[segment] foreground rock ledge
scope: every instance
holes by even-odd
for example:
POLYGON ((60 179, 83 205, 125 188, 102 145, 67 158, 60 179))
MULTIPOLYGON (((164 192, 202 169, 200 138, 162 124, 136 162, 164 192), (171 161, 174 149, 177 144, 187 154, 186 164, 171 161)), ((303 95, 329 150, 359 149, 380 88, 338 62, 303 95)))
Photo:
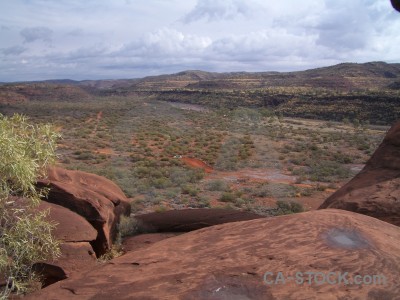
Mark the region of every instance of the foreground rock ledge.
POLYGON ((398 226, 400 226, 400 120, 389 130, 383 141, 367 163, 363 170, 345 185, 325 200, 319 209, 331 208, 335 208, 347 210, 371 216, 398 226))
MULTIPOLYGON (((223 224, 202 229, 160 241, 142 250, 133 251, 78 276, 58 282, 28 297, 30 299, 395 299, 400 293, 400 228, 367 216, 341 210, 328 209, 317 211, 271 218, 223 224), (292 281, 288 281, 284 284, 274 284, 268 285, 262 282, 265 272, 277 273, 282 271, 285 276, 294 276, 296 272, 308 272, 310 271, 327 273, 331 272, 342 273, 348 272, 349 279, 356 275, 383 275, 386 279, 386 285, 373 284, 355 285, 306 283, 299 285, 292 281)), ((274 275, 266 279, 274 280, 274 275)))
POLYGON ((111 248, 113 240, 116 234, 116 230, 119 219, 122 214, 129 215, 130 211, 130 206, 128 200, 120 188, 113 182, 103 177, 93 174, 80 171, 74 171, 56 167, 48 170, 48 178, 44 180, 39 180, 37 184, 40 187, 50 187, 49 197, 44 200, 64 207, 81 216, 92 225, 97 232, 97 238, 90 242, 98 257, 105 253, 111 248))

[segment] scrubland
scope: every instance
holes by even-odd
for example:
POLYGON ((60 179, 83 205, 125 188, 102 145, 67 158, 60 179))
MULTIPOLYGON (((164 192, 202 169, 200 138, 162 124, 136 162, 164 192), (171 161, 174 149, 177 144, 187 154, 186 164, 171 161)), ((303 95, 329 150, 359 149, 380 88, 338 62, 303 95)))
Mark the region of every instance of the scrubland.
POLYGON ((351 177, 358 172, 379 144, 387 130, 386 126, 371 125, 367 122, 345 119, 341 122, 313 120, 286 117, 281 113, 262 108, 237 107, 233 109, 184 105, 157 100, 154 96, 102 97, 73 102, 55 101, 33 101, 11 104, 1 107, 5 114, 17 112, 26 115, 35 122, 51 122, 63 136, 58 145, 58 164, 69 169, 77 169, 99 174, 116 182, 132 200, 132 208, 136 213, 193 207, 228 207, 248 210, 269 215, 313 209, 351 177))

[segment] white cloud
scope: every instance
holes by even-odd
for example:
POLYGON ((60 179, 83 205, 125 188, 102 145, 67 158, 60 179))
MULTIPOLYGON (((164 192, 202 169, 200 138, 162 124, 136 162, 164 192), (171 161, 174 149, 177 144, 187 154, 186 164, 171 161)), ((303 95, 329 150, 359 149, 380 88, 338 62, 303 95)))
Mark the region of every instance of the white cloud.
POLYGON ((121 49, 120 53, 124 55, 143 56, 147 57, 151 56, 156 58, 169 56, 174 56, 181 57, 181 55, 193 56, 200 53, 212 43, 211 38, 187 34, 185 34, 174 29, 166 28, 161 29, 144 35, 142 37, 128 44, 121 49))
POLYGON ((215 41, 212 46, 213 50, 216 54, 223 54, 227 59, 242 60, 258 60, 272 56, 300 55, 305 56, 310 56, 310 51, 317 48, 315 44, 316 36, 299 35, 291 33, 282 28, 283 29, 271 29, 248 33, 247 35, 231 36, 215 41))

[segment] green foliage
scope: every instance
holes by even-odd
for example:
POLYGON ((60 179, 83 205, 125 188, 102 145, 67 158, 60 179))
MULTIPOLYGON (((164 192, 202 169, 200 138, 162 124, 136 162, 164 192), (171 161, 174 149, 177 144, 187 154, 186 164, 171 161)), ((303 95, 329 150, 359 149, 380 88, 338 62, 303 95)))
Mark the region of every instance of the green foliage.
POLYGON ((121 216, 120 221, 118 227, 118 231, 121 238, 128 237, 126 236, 131 236, 137 233, 139 229, 139 222, 134 217, 124 216, 125 215, 121 216))
POLYGON ((259 197, 267 197, 271 196, 270 186, 269 188, 268 184, 262 184, 252 190, 251 193, 252 196, 259 197))
POLYGON ((313 181, 319 181, 328 182, 332 181, 332 178, 336 177, 342 179, 348 178, 350 174, 350 170, 347 168, 334 161, 317 161, 319 162, 314 162, 310 164, 310 179, 313 181))
POLYGON ((58 136, 49 125, 33 125, 28 123, 26 118, 20 115, 15 115, 11 117, 0 116, 0 222, 1 226, 0 247, 0 274, 5 277, 1 278, 10 284, 0 291, 0 297, 5 298, 13 291, 22 293, 28 290, 30 281, 35 277, 32 270, 32 265, 38 261, 57 257, 60 252, 58 242, 53 239, 51 232, 55 225, 46 221, 47 212, 38 212, 34 209, 39 203, 41 198, 46 194, 46 190, 36 190, 35 185, 37 178, 45 176, 47 167, 55 161, 55 149, 58 136))
POLYGON ((183 194, 189 194, 191 196, 197 196, 199 192, 199 190, 195 187, 191 185, 185 185, 181 187, 182 193, 183 194))
POLYGON ((210 191, 227 191, 229 188, 228 184, 223 180, 213 180, 208 182, 206 188, 210 191))
POLYGON ((305 211, 301 203, 293 201, 288 201, 278 200, 277 203, 277 215, 281 215, 297 213, 305 211))
POLYGON ((219 200, 223 202, 234 202, 236 199, 236 195, 234 193, 228 192, 224 192, 221 196, 219 200))

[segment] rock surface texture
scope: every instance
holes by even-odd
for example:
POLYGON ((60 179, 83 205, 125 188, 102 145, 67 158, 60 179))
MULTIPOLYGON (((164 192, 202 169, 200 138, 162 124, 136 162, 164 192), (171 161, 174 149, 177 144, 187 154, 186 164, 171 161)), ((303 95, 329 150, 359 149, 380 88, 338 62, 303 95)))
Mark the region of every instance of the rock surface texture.
POLYGON ((49 261, 38 263, 34 266, 37 272, 42 274, 45 286, 69 277, 74 273, 90 269, 96 265, 96 257, 106 252, 112 246, 112 240, 120 215, 129 213, 130 207, 127 199, 119 187, 105 178, 96 175, 78 171, 70 171, 59 168, 54 168, 49 171, 48 179, 37 182, 39 187, 45 186, 50 187, 49 197, 39 205, 38 210, 49 210, 48 220, 57 223, 54 233, 55 238, 61 242, 61 256, 55 261, 49 261))
POLYGON ((37 186, 50 188, 49 196, 45 201, 62 206, 81 216, 94 227, 97 232, 97 236, 95 240, 90 242, 97 256, 101 255, 111 248, 113 238, 115 237, 117 224, 121 215, 130 213, 130 206, 126 197, 120 188, 113 182, 101 176, 80 171, 72 171, 59 168, 53 168, 49 170, 48 179, 39 181, 37 186))
POLYGON ((172 210, 164 212, 157 212, 140 215, 135 216, 145 231, 154 232, 187 232, 215 225, 232 222, 252 220, 253 219, 264 218, 263 216, 253 213, 229 209, 222 209, 218 208, 214 209, 194 209, 172 210))
POLYGON ((400 293, 400 228, 371 217, 342 210, 328 209, 297 214, 217 225, 166 239, 139 250, 133 251, 82 274, 56 283, 36 293, 29 295, 27 299, 286 299, 396 299, 400 293), (330 279, 337 282, 317 284, 313 279, 309 285, 305 272, 320 272, 327 275, 331 272, 335 274, 330 279), (380 275, 381 283, 376 278, 373 284, 355 284, 352 280, 357 274, 367 281, 364 276, 380 275), (297 272, 303 272, 303 285, 287 278, 297 272), (278 272, 282 272, 287 282, 273 283, 278 277, 278 272), (270 284, 263 283, 265 272, 272 272, 265 277, 270 284), (340 273, 349 283, 345 285, 345 281, 339 278, 340 273))
POLYGON ((366 164, 363 170, 351 180, 328 198, 325 201, 320 207, 320 209, 331 208, 335 208, 347 210, 371 216, 398 226, 400 226, 400 120, 389 131, 381 144, 366 164))
POLYGON ((37 210, 49 210, 48 220, 57 224, 53 233, 56 239, 60 241, 61 255, 56 261, 50 261, 41 263, 37 263, 34 267, 37 272, 42 274, 44 281, 44 287, 50 284, 69 277, 74 272, 89 268, 95 266, 96 262, 96 255, 90 243, 96 240, 97 236, 97 231, 84 218, 64 207, 55 204, 42 201, 37 210))

